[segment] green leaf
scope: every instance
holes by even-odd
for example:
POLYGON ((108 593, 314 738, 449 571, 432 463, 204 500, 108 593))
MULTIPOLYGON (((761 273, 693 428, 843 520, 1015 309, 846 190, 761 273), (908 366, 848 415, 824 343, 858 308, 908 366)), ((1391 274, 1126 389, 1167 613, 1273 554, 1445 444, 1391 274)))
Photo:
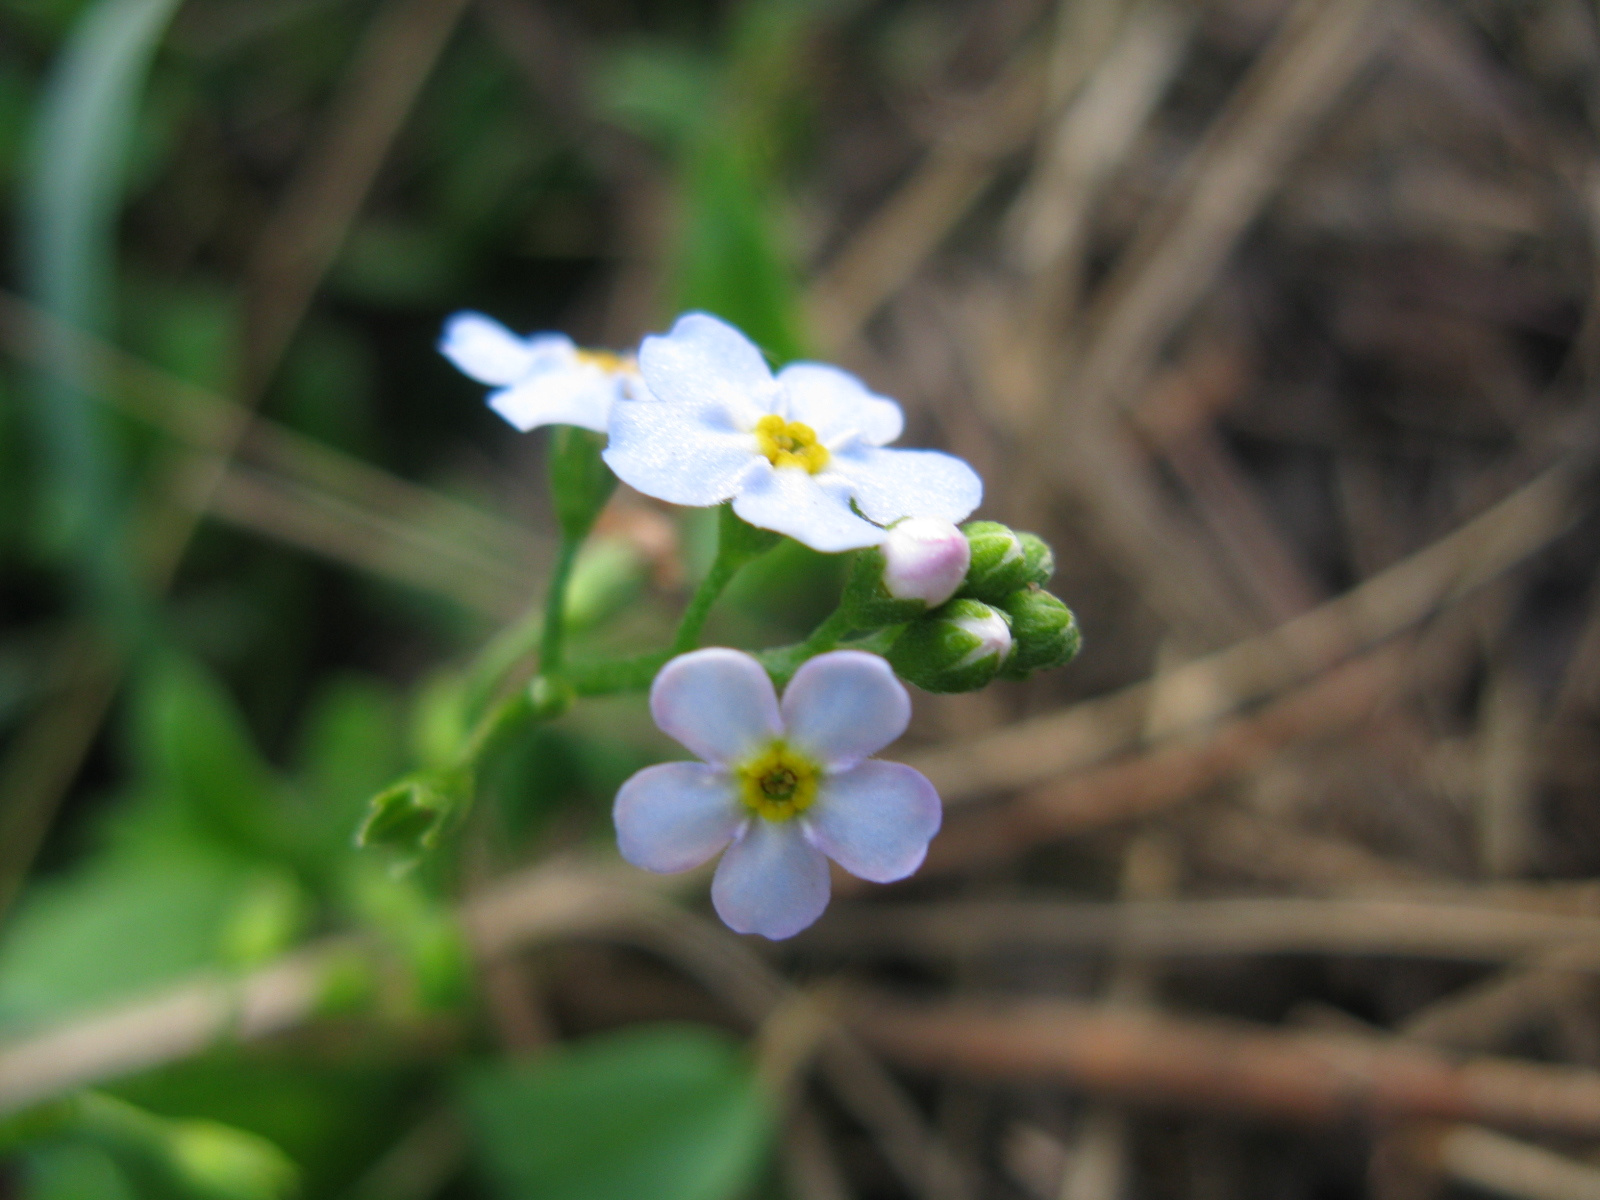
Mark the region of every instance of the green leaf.
POLYGON ((258 752, 231 697, 199 663, 170 653, 154 660, 143 676, 136 700, 136 746, 145 777, 189 830, 237 853, 272 856, 286 849, 280 786, 258 752))
POLYGON ((298 756, 299 816, 303 841, 319 863, 335 869, 350 850, 351 835, 370 797, 402 770, 401 712, 397 700, 382 683, 345 675, 326 685, 303 725, 298 756))
POLYGON ((245 877, 236 865, 223 859, 173 850, 163 855, 120 856, 86 867, 76 875, 35 888, 13 920, 0 947, 0 1026, 19 1027, 61 1020, 72 1012, 149 989, 218 962, 224 929, 242 893, 245 877))
POLYGON ((23 1174, 28 1200, 138 1200, 136 1193, 112 1157, 103 1150, 90 1145, 68 1142, 35 1148, 23 1157, 23 1174))
MULTIPOLYGON (((39 305, 67 327, 101 332, 109 328, 114 289, 116 220, 123 195, 140 98, 154 53, 179 0, 99 0, 79 17, 44 88, 24 159, 20 227, 28 292, 39 305)), ((120 522, 120 489, 105 431, 83 382, 75 376, 78 359, 69 340, 46 346, 56 371, 37 388, 35 414, 44 462, 46 543, 77 558, 103 604, 126 616, 132 609, 135 587, 121 540, 111 533, 120 522)))
POLYGON ((636 133, 670 148, 695 139, 710 114, 714 119, 720 106, 714 62, 708 56, 653 39, 622 48, 603 61, 594 78, 599 106, 612 120, 636 133))
POLYGON ((710 311, 739 327, 779 365, 803 356, 806 344, 794 256, 779 205, 781 200, 775 181, 759 176, 737 145, 717 142, 702 146, 684 167, 682 182, 685 215, 675 258, 675 307, 710 311))
POLYGON ((651 1026, 600 1036, 554 1051, 530 1064, 487 1068, 468 1079, 465 1089, 466 1106, 482 1164, 503 1200, 722 1200, 746 1190, 763 1164, 770 1134, 771 1115, 741 1048, 721 1034, 695 1026, 651 1026))

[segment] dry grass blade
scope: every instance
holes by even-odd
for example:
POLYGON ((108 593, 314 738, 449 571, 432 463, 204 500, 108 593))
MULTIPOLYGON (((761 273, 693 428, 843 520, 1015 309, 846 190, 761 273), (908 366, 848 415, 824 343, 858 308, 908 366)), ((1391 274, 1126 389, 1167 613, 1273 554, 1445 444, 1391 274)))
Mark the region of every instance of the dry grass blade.
POLYGON ((1284 897, 1243 899, 1097 902, 1033 901, 958 901, 898 906, 867 906, 840 912, 806 940, 820 950, 942 957, 1001 955, 1015 950, 1098 951, 1167 956, 1302 954, 1397 956, 1500 963, 1559 948, 1570 970, 1600 970, 1600 918, 1498 906, 1490 898, 1459 895, 1444 899, 1317 899, 1284 897))
POLYGON ((392 144, 465 7, 466 0, 389 0, 374 19, 326 119, 324 135, 305 157, 274 218, 261 235, 254 260, 242 395, 253 398, 263 390, 372 186, 392 144))
POLYGON ((1138 241, 1127 251, 1092 315, 1089 348, 1065 393, 1073 399, 1062 414, 1063 442, 1071 437, 1077 409, 1128 403, 1157 359, 1164 344, 1210 284, 1313 130, 1372 58, 1398 7, 1373 0, 1298 0, 1273 44, 1263 53, 1195 154, 1166 209, 1148 219, 1138 241))
MULTIPOLYGON (((1324 670, 1360 650, 1386 640, 1469 593, 1546 545, 1574 521, 1578 463, 1567 461, 1553 467, 1445 537, 1340 596, 1266 634, 1240 642, 1175 669, 1162 685, 1189 698, 1186 727, 1203 726, 1247 704, 1324 670)), ((1031 785, 1091 765, 1140 744, 1154 684, 1146 681, 1055 714, 1032 719, 968 742, 920 754, 909 760, 933 780, 947 803, 961 803, 997 791, 1031 785)))
POLYGON ((977 115, 968 126, 955 130, 935 147, 911 177, 815 278, 806 300, 807 319, 820 345, 837 354, 951 230, 992 178, 1002 159, 1025 144, 1038 118, 1045 91, 1045 70, 1039 50, 1029 47, 977 105, 977 115))
POLYGON ((1468 1126, 1455 1126, 1439 1136, 1433 1151, 1440 1169, 1453 1180, 1495 1194, 1530 1200, 1600 1200, 1600 1169, 1490 1130, 1468 1126))
POLYGON ((1067 106, 1043 140, 1038 162, 1009 214, 1007 231, 1011 258, 1029 276, 1049 275, 1076 254, 1096 195, 1124 158, 1178 69, 1190 30, 1190 18, 1163 3, 1142 4, 1127 18, 1116 41, 1099 60, 1075 101, 1067 106))
POLYGON ((234 464, 224 474, 210 497, 209 511, 239 527, 317 553, 380 578, 455 600, 488 616, 509 620, 526 609, 538 576, 421 527, 392 520, 386 514, 359 507, 302 485, 234 464))
POLYGON ((1205 1112, 1232 1111, 1267 1121, 1331 1125, 1363 1118, 1438 1119, 1595 1137, 1600 1134, 1600 1072, 1484 1057, 1463 1061, 1393 1040, 1346 1035, 1288 1032, 1250 1024, 1123 1013, 1062 1001, 963 1003, 922 1007, 874 999, 853 1006, 848 1019, 869 1044, 905 1066, 1018 1084, 1054 1083, 1136 1101, 1183 1106, 1205 1112))
MULTIPOLYGON (((437 592, 495 616, 516 612, 525 605, 530 583, 542 570, 551 552, 545 539, 474 507, 412 483, 255 414, 224 397, 171 376, 90 335, 57 328, 50 335, 70 340, 79 369, 94 395, 188 447, 207 467, 201 487, 184 489, 190 508, 212 512, 242 527, 402 583, 437 592), (227 464, 233 450, 257 466, 244 468, 227 464)), ((0 293, 0 344, 24 361, 37 362, 52 319, 13 297, 0 293)))

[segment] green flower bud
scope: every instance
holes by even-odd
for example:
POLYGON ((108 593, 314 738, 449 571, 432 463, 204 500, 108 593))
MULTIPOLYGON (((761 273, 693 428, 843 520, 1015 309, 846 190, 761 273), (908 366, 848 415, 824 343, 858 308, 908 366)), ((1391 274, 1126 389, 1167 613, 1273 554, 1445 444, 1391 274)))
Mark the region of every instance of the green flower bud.
POLYGON ((1023 547, 1026 567, 1026 582, 1042 586, 1048 582, 1055 572, 1055 563, 1053 551, 1049 545, 1035 533, 1022 532, 1017 535, 1023 547))
POLYGON ((1033 586, 1015 592, 1002 601, 1000 607, 1010 619, 1016 650, 1002 673, 1006 678, 1021 679, 1035 671, 1062 666, 1074 659, 1081 648, 1081 632, 1072 611, 1054 595, 1033 586))
POLYGON ((908 625, 889 649, 886 657, 898 675, 928 691, 946 693, 972 691, 983 687, 996 676, 1012 651, 1012 639, 1007 617, 997 609, 971 598, 956 598, 908 625))
POLYGON ((1026 548, 1018 534, 1005 525, 990 521, 970 522, 961 527, 971 549, 971 562, 960 595, 994 604, 1029 582, 1026 548))

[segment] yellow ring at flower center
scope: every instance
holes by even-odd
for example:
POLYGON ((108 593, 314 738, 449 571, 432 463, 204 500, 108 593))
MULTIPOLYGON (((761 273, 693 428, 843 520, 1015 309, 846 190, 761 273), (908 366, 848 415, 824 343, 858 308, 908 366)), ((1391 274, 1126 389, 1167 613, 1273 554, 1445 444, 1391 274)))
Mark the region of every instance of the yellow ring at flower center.
POLYGON ((575 353, 580 364, 593 366, 609 373, 630 372, 635 369, 631 359, 603 349, 589 349, 579 348, 575 353))
POLYGON ((771 821, 787 821, 806 811, 815 801, 822 771, 819 765, 795 752, 780 739, 772 742, 764 751, 735 768, 741 802, 758 815, 771 821))
POLYGON ((776 414, 769 414, 760 419, 754 429, 760 451, 775 467, 800 467, 813 474, 820 472, 827 465, 830 456, 828 450, 818 442, 815 430, 801 422, 790 422, 776 414))

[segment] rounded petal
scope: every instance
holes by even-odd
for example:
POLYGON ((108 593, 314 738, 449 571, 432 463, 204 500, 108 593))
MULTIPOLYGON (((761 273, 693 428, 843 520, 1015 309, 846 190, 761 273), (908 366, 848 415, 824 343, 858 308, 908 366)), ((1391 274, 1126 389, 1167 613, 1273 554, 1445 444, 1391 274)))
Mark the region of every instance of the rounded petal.
POLYGON ((604 433, 608 430, 610 411, 620 389, 618 378, 595 366, 579 364, 543 372, 491 395, 488 402, 493 410, 523 433, 547 424, 569 424, 604 433))
POLYGON ((650 709, 659 728, 704 760, 720 766, 745 758, 782 733, 778 702, 770 678, 754 657, 734 649, 714 647, 683 654, 669 661, 656 676, 650 691, 650 709))
POLYGON ((905 764, 868 760, 848 771, 825 778, 815 804, 803 818, 814 844, 851 874, 871 882, 888 883, 910 876, 923 863, 929 841, 938 831, 942 818, 940 800, 932 784, 919 772, 905 764))
POLYGON ((608 445, 602 456, 618 477, 640 492, 671 503, 702 507, 720 503, 735 495, 747 477, 766 460, 759 455, 753 437, 725 420, 704 420, 687 406, 661 402, 657 399, 619 400, 612 406, 608 445))
POLYGON ((621 856, 630 864, 652 872, 670 873, 691 869, 709 860, 731 840, 749 814, 740 803, 727 773, 700 763, 670 762, 642 769, 627 780, 617 794, 613 813, 621 856))
POLYGON ((883 657, 856 650, 839 650, 813 657, 799 668, 783 694, 781 710, 787 740, 816 758, 830 771, 847 770, 903 735, 911 715, 911 701, 906 690, 883 657))
POLYGON ((958 458, 937 451, 885 449, 865 446, 836 454, 830 463, 830 473, 836 473, 846 482, 863 515, 875 522, 888 524, 905 517, 936 517, 958 522, 970 514, 982 500, 982 480, 970 466, 958 458))
POLYGON ((749 524, 788 535, 818 551, 830 554, 877 544, 883 540, 887 531, 859 517, 850 507, 848 492, 825 473, 816 476, 796 467, 774 468, 760 457, 733 503, 735 513, 749 524))
POLYGON ((776 376, 787 401, 788 419, 805 423, 815 431, 824 445, 833 445, 854 434, 870 445, 882 446, 900 437, 904 423, 901 407, 893 401, 870 392, 855 376, 832 366, 814 363, 796 363, 786 367, 776 376))
POLYGON ((753 818, 742 835, 727 850, 717 868, 711 890, 714 907, 724 922, 736 932, 758 934, 774 940, 790 937, 813 923, 828 906, 830 884, 826 856, 807 839, 798 821, 774 822, 753 818))
POLYGON ((528 339, 519 338, 498 322, 480 313, 465 311, 448 318, 438 348, 461 371, 479 382, 500 386, 516 383, 542 362, 552 361, 554 355, 564 350, 568 358, 575 354, 573 343, 563 335, 550 334, 528 339))
POLYGON ((662 401, 699 411, 716 410, 733 419, 742 428, 750 428, 761 413, 769 409, 776 389, 771 372, 759 350, 738 329, 708 314, 693 312, 681 316, 668 334, 646 337, 641 344, 639 355, 640 370, 651 392, 662 401))

